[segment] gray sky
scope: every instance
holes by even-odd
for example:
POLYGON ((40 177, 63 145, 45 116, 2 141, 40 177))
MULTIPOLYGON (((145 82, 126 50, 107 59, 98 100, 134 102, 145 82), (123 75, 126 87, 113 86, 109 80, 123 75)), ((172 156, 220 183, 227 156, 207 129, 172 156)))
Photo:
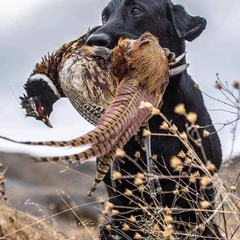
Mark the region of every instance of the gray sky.
MULTIPOLYGON (((84 33, 90 27, 100 24, 101 11, 108 1, 104 0, 21 0, 0 0, 0 107, 1 111, 0 126, 0 134, 16 139, 23 140, 69 139, 81 135, 93 128, 83 120, 67 100, 60 100, 54 106, 54 110, 51 116, 51 122, 55 128, 49 129, 40 122, 33 119, 24 117, 24 112, 20 107, 18 98, 23 92, 23 86, 36 63, 48 52, 52 52, 64 43, 76 38, 84 33)), ((174 2, 183 5, 190 14, 204 16, 208 22, 207 28, 197 40, 187 44, 187 59, 190 63, 189 72, 204 92, 227 103, 226 99, 214 86, 217 72, 219 73, 220 79, 230 85, 236 80, 240 81, 240 26, 240 0, 200 0, 179 0, 174 2)), ((227 113, 219 109, 234 110, 210 98, 205 96, 206 105, 210 112, 214 123, 222 123, 215 125, 217 129, 221 128, 222 124, 232 120, 236 115, 227 113)), ((49 151, 49 148, 38 148, 9 143, 0 140, 0 150, 15 151, 46 155, 65 154, 76 150, 49 151)), ((230 125, 219 132, 223 148, 224 158, 228 157, 231 151, 232 137, 232 126, 230 125)), ((234 155, 239 154, 240 132, 238 127, 234 151, 234 155)))

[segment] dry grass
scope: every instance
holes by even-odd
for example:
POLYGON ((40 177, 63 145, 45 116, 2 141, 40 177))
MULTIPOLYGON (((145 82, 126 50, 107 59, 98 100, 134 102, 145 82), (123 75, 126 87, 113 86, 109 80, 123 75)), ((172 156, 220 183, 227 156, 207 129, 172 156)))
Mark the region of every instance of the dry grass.
MULTIPOLYGON (((216 222, 226 239, 236 240, 240 239, 240 192, 238 184, 240 176, 240 161, 231 159, 225 163, 219 173, 212 176, 211 172, 215 170, 215 166, 206 159, 199 159, 190 141, 198 145, 204 154, 204 150, 201 144, 201 139, 215 133, 204 131, 201 137, 199 133, 199 126, 195 125, 197 116, 193 113, 186 113, 183 105, 178 105, 175 110, 177 113, 186 117, 190 123, 187 127, 186 132, 179 132, 175 125, 163 116, 164 121, 160 127, 169 130, 169 134, 181 141, 184 146, 187 150, 181 152, 171 160, 171 165, 178 174, 174 176, 170 174, 165 176, 161 175, 150 176, 146 173, 142 171, 137 176, 121 175, 115 173, 118 178, 126 179, 135 178, 134 182, 138 190, 150 195, 150 190, 148 184, 149 177, 159 179, 166 178, 176 183, 176 188, 173 192, 176 201, 180 197, 187 197, 189 192, 192 194, 198 194, 199 203, 197 208, 188 210, 195 210, 204 221, 200 224, 181 223, 186 225, 186 232, 179 232, 173 227, 176 222, 174 215, 182 211, 186 212, 188 209, 180 209, 175 207, 169 208, 163 207, 159 201, 153 201, 151 205, 147 204, 143 199, 135 197, 133 192, 127 189, 124 194, 132 201, 136 203, 136 208, 128 211, 142 210, 144 214, 123 219, 123 226, 118 230, 122 235, 130 229, 140 228, 143 232, 136 232, 134 239, 167 239, 171 240, 176 239, 181 235, 183 239, 189 239, 194 240, 199 236, 206 226, 211 227, 210 223, 212 219, 216 222), (206 200, 201 192, 198 192, 182 181, 184 167, 191 166, 200 170, 205 174, 201 175, 196 171, 188 176, 184 175, 184 178, 188 178, 189 183, 200 182, 201 189, 205 189, 213 185, 217 191, 215 208, 212 209, 208 207, 212 204, 206 200), (207 219, 201 214, 204 212, 210 212, 209 217, 207 219), (142 233, 148 233, 149 237, 142 238, 142 233)), ((68 202, 62 199, 67 211, 71 212, 76 217, 78 224, 73 228, 62 227, 60 232, 53 222, 54 215, 44 218, 39 219, 28 214, 17 211, 2 204, 0 206, 0 239, 78 239, 83 240, 98 239, 97 234, 99 225, 105 220, 107 222, 116 216, 121 217, 116 207, 121 208, 121 206, 113 206, 106 200, 103 205, 103 209, 100 209, 102 217, 94 224, 89 224, 89 221, 80 218, 75 211, 76 207, 69 206, 68 202)), ((233 135, 236 137, 240 108, 240 95, 239 84, 233 83, 233 90, 237 90, 238 96, 236 97, 231 90, 218 79, 216 86, 219 90, 224 92, 224 96, 228 96, 229 100, 236 110, 237 117, 234 123, 233 135)), ((3 171, 0 191, 3 200, 5 198, 4 175, 3 171)), ((148 134, 161 137, 161 134, 147 132, 148 134)), ((106 228, 110 230, 111 226, 108 224, 106 228)), ((140 156, 136 152, 136 157, 140 159, 140 156)), ((161 114, 157 110, 155 114, 161 114)), ((191 199, 188 200, 191 206, 191 199)))
POLYGON ((43 240, 56 239, 60 239, 60 234, 55 230, 55 226, 52 224, 51 220, 41 221, 35 217, 31 215, 24 212, 18 211, 3 204, 0 204, 0 239, 19 240, 43 240))

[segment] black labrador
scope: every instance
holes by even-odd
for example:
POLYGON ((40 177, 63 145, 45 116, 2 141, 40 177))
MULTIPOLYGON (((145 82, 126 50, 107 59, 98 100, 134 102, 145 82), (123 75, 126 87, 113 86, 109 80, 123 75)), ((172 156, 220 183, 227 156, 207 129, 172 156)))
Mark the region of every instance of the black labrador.
MULTIPOLYGON (((183 168, 181 179, 176 179, 180 174, 171 167, 170 160, 182 150, 186 153, 186 149, 177 138, 165 136, 152 136, 151 141, 152 154, 156 156, 157 175, 161 177, 159 181, 162 189, 157 195, 157 201, 151 198, 148 191, 140 192, 131 178, 116 181, 115 192, 111 186, 112 182, 109 173, 104 180, 107 187, 110 199, 119 213, 111 223, 111 230, 102 228, 101 239, 133 239, 137 231, 145 239, 161 239, 149 231, 156 224, 163 227, 166 222, 162 221, 166 212, 162 209, 167 207, 172 208, 173 225, 173 233, 176 239, 221 239, 221 235, 211 216, 211 211, 197 212, 192 209, 199 209, 200 201, 209 201, 208 210, 214 209, 214 202, 215 190, 210 183, 203 189, 197 177, 197 170, 200 176, 204 175, 203 171, 190 165, 183 168), (149 207, 150 215, 139 210, 139 204, 149 207), (134 198, 124 195, 125 189, 129 189, 134 193, 134 198), (127 231, 121 230, 126 222, 131 228, 127 231), (136 224, 127 219, 132 215, 137 219, 136 224), (190 176, 196 176, 195 180, 188 181, 190 176), (151 211, 152 206, 155 210, 151 211)), ((145 32, 149 32, 158 37, 162 47, 168 48, 178 56, 185 51, 185 40, 192 41, 200 35, 206 26, 206 21, 203 17, 189 15, 182 6, 173 4, 170 0, 111 0, 102 12, 102 26, 93 33, 87 40, 87 45, 98 45, 112 48, 117 44, 119 37, 129 37, 135 39, 145 32)), ((200 91, 196 88, 194 82, 186 71, 179 75, 171 78, 163 98, 162 113, 182 132, 186 130, 186 118, 175 113, 174 109, 177 104, 183 103, 187 112, 195 112, 197 116, 197 125, 202 126, 209 132, 215 132, 212 122, 204 104, 203 98, 200 91)), ((202 148, 192 141, 193 148, 204 164, 206 159, 215 165, 217 171, 221 164, 222 158, 220 141, 217 134, 213 134, 202 139, 203 154, 202 148)), ((133 137, 125 147, 125 151, 131 158, 136 159, 136 152, 142 156, 136 162, 146 171, 146 159, 145 154, 140 143, 133 137)), ((122 175, 136 175, 140 170, 135 163, 126 159, 119 162, 122 175)), ((154 133, 168 133, 168 130, 160 129, 163 119, 159 116, 154 116, 149 121, 150 130, 154 133)), ((202 136, 204 129, 200 128, 198 132, 202 136)), ((196 133, 192 133, 192 138, 197 137, 196 133)), ((186 62, 184 58, 180 64, 186 62)), ((190 153, 189 158, 194 158, 190 153)))

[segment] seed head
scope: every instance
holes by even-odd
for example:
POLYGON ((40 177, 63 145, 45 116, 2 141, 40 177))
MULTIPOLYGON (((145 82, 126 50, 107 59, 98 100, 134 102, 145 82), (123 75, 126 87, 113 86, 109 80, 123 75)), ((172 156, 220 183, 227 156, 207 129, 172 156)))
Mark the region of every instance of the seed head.
POLYGON ((175 134, 178 130, 177 126, 174 124, 170 127, 170 128, 175 134))
POLYGON ((107 216, 110 211, 114 208, 114 205, 110 202, 106 202, 105 207, 105 208, 102 212, 103 215, 107 216))
POLYGON ((111 230, 111 225, 109 224, 105 226, 106 229, 109 233, 111 230))
POLYGON ((203 133, 203 137, 207 137, 211 134, 206 130, 204 130, 203 133))
POLYGON ((199 171, 195 171, 197 172, 191 173, 189 180, 191 183, 195 183, 197 178, 201 177, 200 176, 200 175, 199 171))
POLYGON ((203 176, 200 181, 202 187, 204 188, 210 184, 212 183, 212 179, 208 176, 203 176))
POLYGON ((110 210, 114 208, 114 204, 110 203, 112 202, 107 201, 105 205, 105 209, 110 210))
POLYGON ((192 164, 192 160, 188 157, 186 157, 184 163, 188 165, 191 165, 192 164))
POLYGON ((134 155, 136 158, 140 158, 141 156, 140 151, 136 151, 134 155))
POLYGON ((141 101, 139 108, 142 109, 146 108, 151 109, 152 109, 153 105, 149 102, 141 101))
POLYGON ((206 209, 210 207, 211 203, 210 205, 210 202, 206 201, 201 201, 199 202, 202 209, 206 209))
POLYGON ((4 194, 3 199, 4 201, 8 201, 8 197, 5 195, 4 194))
POLYGON ((116 157, 125 157, 126 154, 125 151, 119 148, 117 148, 116 151, 115 155, 116 153, 116 157))
POLYGON ((133 196, 133 192, 131 190, 127 189, 125 189, 124 195, 129 196, 127 197, 132 197, 133 196))
POLYGON ((199 226, 199 230, 202 232, 204 232, 206 227, 204 226, 206 225, 200 224, 199 226))
POLYGON ((5 179, 3 175, 0 175, 0 185, 3 185, 5 181, 5 179))
POLYGON ((143 193, 145 189, 145 186, 143 184, 138 187, 138 191, 141 193, 143 193))
POLYGON ((197 114, 193 112, 189 112, 186 116, 187 120, 191 123, 194 124, 197 120, 197 114))
POLYGON ((116 216, 120 213, 118 212, 120 211, 112 209, 111 211, 112 215, 112 216, 116 216))
POLYGON ((215 82, 215 87, 220 90, 222 89, 222 84, 218 81, 215 82))
POLYGON ((180 174, 183 170, 183 165, 179 165, 176 167, 176 171, 180 172, 180 174))
POLYGON ((180 115, 185 115, 186 113, 185 107, 184 104, 178 104, 176 107, 175 105, 174 112, 180 115))
POLYGON ((192 150, 188 150, 186 154, 187 154, 187 157, 188 155, 191 159, 194 155, 192 150))
POLYGON ((121 173, 117 171, 113 171, 112 176, 112 180, 118 180, 122 178, 122 174, 121 173))
POLYGON ((233 83, 233 87, 236 89, 240 89, 240 83, 237 81, 236 81, 233 83))
POLYGON ((136 223, 137 222, 136 218, 132 215, 131 214, 130 218, 128 218, 129 221, 133 223, 136 223))
POLYGON ((182 149, 178 154, 177 156, 181 158, 185 158, 186 156, 186 155, 182 149))
POLYGON ((141 210, 144 212, 142 213, 147 213, 148 212, 148 208, 144 206, 141 206, 140 204, 141 210))
POLYGON ((198 177, 196 178, 200 177, 200 175, 199 171, 195 171, 197 172, 194 172, 195 177, 198 177))
POLYGON ((159 226, 156 224, 153 226, 153 231, 155 232, 159 232, 160 230, 159 226))
POLYGON ((144 137, 152 135, 151 134, 151 132, 149 130, 145 129, 143 131, 143 135, 144 137))
POLYGON ((237 190, 237 183, 231 186, 230 187, 231 191, 236 192, 237 190))
POLYGON ((188 192, 189 194, 189 190, 188 186, 187 186, 183 188, 182 191, 187 194, 188 192))
POLYGON ((166 207, 165 209, 164 207, 164 211, 166 215, 171 215, 172 214, 172 210, 170 208, 166 207))
POLYGON ((192 183, 196 183, 196 176, 192 173, 191 172, 189 179, 190 182, 192 183))
POLYGON ((152 115, 160 115, 160 110, 157 108, 153 107, 152 110, 151 114, 152 112, 152 115))
POLYGON ((102 214, 105 216, 107 216, 109 212, 107 211, 109 210, 104 209, 103 211, 102 209, 102 214))
POLYGON ((137 186, 144 184, 143 183, 143 179, 138 177, 137 176, 134 180, 134 184, 137 186))
POLYGON ((173 156, 170 161, 171 166, 172 168, 176 168, 177 166, 182 165, 182 161, 179 157, 175 156, 173 156))
POLYGON ((139 233, 135 233, 134 238, 132 238, 137 240, 139 239, 142 239, 142 237, 139 233))
POLYGON ((167 122, 163 121, 161 125, 160 124, 160 129, 167 130, 169 129, 169 126, 167 122))
POLYGON ((200 85, 196 83, 195 82, 194 87, 199 90, 200 89, 200 85))
POLYGON ((145 179, 145 175, 142 173, 138 172, 136 176, 136 178, 138 178, 145 179))
POLYGON ((153 154, 152 159, 152 160, 157 161, 158 155, 157 154, 153 154))
POLYGON ((168 215, 165 215, 164 218, 164 222, 168 224, 170 223, 174 223, 172 222, 174 221, 172 216, 168 215))
POLYGON ((181 139, 186 140, 188 139, 187 134, 185 132, 181 132, 183 133, 179 133, 181 134, 179 135, 181 139))
POLYGON ((122 230, 125 231, 129 231, 130 229, 129 225, 125 223, 124 223, 122 227, 122 230))
POLYGON ((163 237, 168 238, 166 237, 170 237, 173 233, 174 230, 172 225, 170 224, 166 225, 168 226, 164 226, 163 237))
POLYGON ((177 189, 176 188, 173 192, 174 195, 178 196, 179 194, 179 190, 177 189))
POLYGON ((212 163, 210 162, 212 161, 207 161, 207 162, 206 166, 209 171, 215 171, 216 170, 216 166, 212 163))

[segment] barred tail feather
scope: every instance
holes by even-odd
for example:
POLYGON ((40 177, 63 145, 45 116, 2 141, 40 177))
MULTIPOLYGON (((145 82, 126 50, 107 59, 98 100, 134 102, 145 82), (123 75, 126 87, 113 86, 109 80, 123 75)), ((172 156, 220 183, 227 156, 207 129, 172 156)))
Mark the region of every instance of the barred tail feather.
POLYGON ((115 156, 115 152, 116 148, 113 149, 115 150, 112 150, 101 159, 98 160, 98 162, 99 162, 97 167, 94 181, 90 190, 87 195, 88 195, 89 198, 94 192, 97 188, 101 181, 103 180, 111 166, 111 165, 114 160, 115 156))
POLYGON ((41 157, 33 158, 37 161, 45 162, 48 161, 66 161, 71 163, 75 163, 79 162, 83 163, 88 160, 94 157, 102 158, 102 157, 110 151, 113 147, 115 143, 116 139, 112 138, 102 143, 98 144, 91 147, 82 152, 70 155, 63 156, 47 157, 41 157))

